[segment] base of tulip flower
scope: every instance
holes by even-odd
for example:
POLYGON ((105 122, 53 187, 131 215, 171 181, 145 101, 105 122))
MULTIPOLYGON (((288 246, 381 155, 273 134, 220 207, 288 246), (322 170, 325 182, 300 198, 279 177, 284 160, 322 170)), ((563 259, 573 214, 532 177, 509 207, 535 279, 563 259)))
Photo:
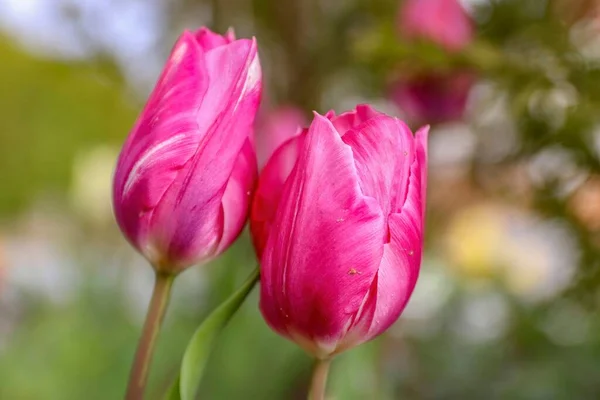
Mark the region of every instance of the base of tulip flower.
POLYGON ((128 400, 143 400, 145 387, 149 373, 150 364, 158 336, 167 308, 175 275, 156 272, 155 277, 155 283, 147 313, 142 333, 139 341, 131 371, 125 399, 128 400))
POLYGON ((331 357, 326 359, 317 359, 314 365, 312 377, 308 395, 308 400, 323 400, 325 399, 327 380, 330 366, 331 362, 331 357))

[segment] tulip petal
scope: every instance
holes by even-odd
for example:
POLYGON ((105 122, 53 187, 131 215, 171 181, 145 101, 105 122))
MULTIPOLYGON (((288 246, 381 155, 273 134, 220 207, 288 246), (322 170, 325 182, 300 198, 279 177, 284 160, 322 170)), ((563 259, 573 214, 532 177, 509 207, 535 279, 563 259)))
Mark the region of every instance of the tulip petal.
POLYGON ((415 135, 416 156, 420 167, 420 179, 421 189, 422 219, 425 220, 425 216, 427 193, 428 159, 428 136, 430 127, 427 125, 418 130, 415 135))
POLYGON ((220 46, 223 46, 232 42, 235 40, 235 36, 232 31, 228 31, 226 35, 223 36, 213 32, 209 29, 205 27, 203 27, 194 34, 199 45, 206 51, 213 49, 220 46))
POLYGON ((239 40, 228 45, 215 48, 206 53, 205 58, 208 73, 211 83, 204 98, 211 100, 203 102, 196 114, 197 132, 201 140, 192 159, 178 175, 156 209, 154 217, 157 225, 163 229, 155 234, 156 246, 164 249, 163 253, 177 255, 177 259, 182 265, 214 256, 222 233, 214 230, 223 228, 219 222, 221 218, 221 201, 236 160, 248 137, 248 132, 252 132, 252 126, 260 98, 261 81, 259 64, 255 41, 239 40), (205 253, 200 254, 200 248, 205 253))
POLYGON ((292 171, 296 163, 297 158, 305 137, 305 133, 290 139, 281 145, 273 154, 261 173, 257 190, 255 194, 252 206, 250 226, 253 241, 258 258, 260 259, 271 227, 276 215, 278 204, 280 200, 285 183, 292 171))
POLYGON ((359 309, 377 271, 383 252, 382 232, 384 227, 384 218, 378 205, 372 198, 363 195, 360 189, 351 149, 344 144, 330 121, 324 117, 316 115, 301 150, 297 165, 285 185, 274 223, 268 238, 262 259, 261 309, 268 323, 276 330, 293 338, 302 337, 318 348, 308 350, 318 354, 328 354, 334 349, 359 309))
POLYGON ((410 180, 406 200, 400 210, 389 217, 390 242, 385 245, 383 257, 377 275, 365 300, 364 304, 343 343, 337 351, 342 351, 359 343, 370 340, 383 332, 396 321, 405 307, 414 289, 418 276, 421 264, 426 181, 427 163, 427 140, 428 126, 419 130, 415 136, 416 148, 416 157, 410 168, 410 180))
POLYGON ((139 237, 145 235, 149 221, 149 212, 157 205, 179 172, 193 155, 197 147, 199 139, 195 133, 196 127, 195 114, 188 111, 197 109, 208 87, 207 75, 202 58, 202 51, 191 34, 186 31, 175 45, 160 78, 134 128, 125 143, 117 165, 114 183, 114 203, 121 205, 115 209, 120 226, 133 244, 140 242, 139 237))
POLYGON ((331 120, 334 126, 340 135, 343 136, 350 130, 356 128, 364 122, 371 118, 381 114, 369 105, 365 104, 357 105, 356 109, 351 111, 346 112, 336 117, 334 112, 332 111, 326 114, 326 117, 331 120))
POLYGON ((399 206, 404 203, 408 186, 409 170, 414 158, 414 140, 409 128, 396 118, 381 115, 372 118, 350 130, 341 139, 352 148, 361 188, 364 194, 377 200, 386 216, 392 212, 396 212, 399 206))
POLYGON ((245 224, 253 188, 257 174, 256 155, 253 147, 247 139, 242 150, 239 155, 229 180, 222 199, 223 231, 221 240, 218 250, 219 253, 230 246, 240 233, 245 224))

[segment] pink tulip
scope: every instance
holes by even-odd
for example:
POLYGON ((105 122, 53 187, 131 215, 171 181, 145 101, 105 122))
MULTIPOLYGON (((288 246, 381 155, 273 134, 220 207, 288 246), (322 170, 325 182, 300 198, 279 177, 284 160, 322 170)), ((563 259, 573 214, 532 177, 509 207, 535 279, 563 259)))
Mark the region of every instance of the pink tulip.
POLYGON ((458 0, 405 0, 401 7, 398 20, 399 32, 407 39, 422 39, 431 41, 440 45, 451 51, 461 50, 473 40, 473 28, 471 19, 458 0))
POLYGON ((440 123, 460 120, 463 116, 470 91, 477 77, 469 71, 460 70, 441 73, 429 72, 403 78, 398 80, 391 86, 390 95, 391 100, 399 107, 409 120, 421 124, 425 122, 432 123, 440 123))
POLYGON ((273 153, 280 145, 289 139, 301 133, 303 127, 306 123, 306 118, 301 110, 292 106, 283 106, 268 112, 259 120, 256 137, 256 145, 259 168, 262 168, 273 153))
MULTIPOLYGON (((430 123, 442 123, 462 119, 468 96, 476 78, 472 72, 461 69, 452 69, 447 71, 422 71, 417 74, 404 73, 401 79, 396 80, 392 83, 390 91, 390 98, 402 111, 410 121, 420 124, 426 121, 430 123)), ((405 40, 426 40, 436 43, 449 51, 460 51, 471 43, 474 37, 472 20, 457 0, 405 0, 401 6, 398 21, 398 29, 405 40)))
POLYGON ((268 324, 277 332, 294 341, 317 358, 326 358, 371 339, 385 331, 401 314, 415 286, 420 267, 423 239, 426 181, 426 145, 428 128, 419 129, 415 137, 403 122, 364 105, 337 117, 331 111, 325 116, 316 114, 308 130, 284 143, 272 156, 261 174, 251 213, 251 231, 261 266, 261 311, 268 324))
POLYGON ((252 127, 260 100, 262 84, 261 70, 255 40, 244 39, 236 40, 232 31, 222 36, 203 28, 196 32, 184 32, 176 43, 160 77, 120 154, 115 174, 113 199, 116 218, 122 231, 134 247, 147 258, 157 271, 175 273, 193 264, 213 258, 229 246, 237 237, 246 221, 250 195, 255 182, 257 168, 252 136, 252 127))

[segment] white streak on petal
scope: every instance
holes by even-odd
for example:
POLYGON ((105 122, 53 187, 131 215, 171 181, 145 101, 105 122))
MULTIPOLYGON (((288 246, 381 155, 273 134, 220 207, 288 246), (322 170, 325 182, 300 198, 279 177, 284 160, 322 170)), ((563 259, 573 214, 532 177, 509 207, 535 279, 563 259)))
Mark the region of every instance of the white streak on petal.
POLYGON ((169 61, 174 64, 179 64, 182 60, 186 52, 188 47, 186 43, 181 43, 178 47, 173 53, 169 61))
POLYGON ((135 182, 140 178, 140 173, 143 167, 150 162, 156 161, 157 160, 152 158, 159 152, 164 149, 182 139, 185 137, 185 134, 178 134, 158 144, 151 148, 142 155, 132 168, 125 183, 123 191, 123 197, 125 197, 132 187, 135 182))
POLYGON ((253 89, 261 78, 261 71, 259 58, 258 54, 256 54, 250 66, 248 71, 248 75, 245 83, 243 93, 245 94, 249 89, 253 89))
POLYGON ((237 107, 246 94, 247 93, 255 88, 259 82, 262 76, 259 57, 257 53, 249 66, 244 86, 237 100, 234 110, 238 108, 237 107))

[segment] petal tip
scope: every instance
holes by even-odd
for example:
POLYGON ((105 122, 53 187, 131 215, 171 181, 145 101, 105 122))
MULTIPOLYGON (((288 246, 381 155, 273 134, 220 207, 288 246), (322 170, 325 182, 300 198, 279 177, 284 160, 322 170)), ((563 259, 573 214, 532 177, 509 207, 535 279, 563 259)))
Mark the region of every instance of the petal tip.
POLYGON ((208 28, 204 26, 203 26, 198 29, 194 31, 193 32, 188 29, 185 29, 184 32, 194 37, 199 37, 208 34, 213 34, 213 32, 208 28))
POLYGON ((431 125, 427 124, 418 129, 417 134, 419 134, 427 136, 430 130, 430 126, 431 125))
POLYGON ((427 149, 428 138, 430 129, 430 125, 426 125, 420 128, 419 128, 415 134, 415 139, 418 144, 426 151, 427 149))
POLYGON ((367 103, 361 103, 356 106, 355 110, 360 113, 364 113, 366 115, 372 115, 383 114, 377 110, 371 105, 367 103))
POLYGON ((335 130, 331 121, 327 116, 328 115, 322 115, 316 111, 313 111, 313 117, 314 115, 313 121, 310 125, 309 127, 309 131, 314 127, 312 126, 316 124, 314 123, 324 123, 328 125, 326 126, 330 126, 335 130))
POLYGON ((195 33, 187 29, 185 29, 181 34, 178 39, 175 46, 182 42, 192 42, 196 44, 197 43, 196 38, 197 33, 195 33))
POLYGON ((325 118, 325 116, 321 115, 318 111, 314 110, 312 110, 313 117, 315 117, 312 119, 317 119, 317 117, 325 118))
POLYGON ((225 35, 226 39, 227 39, 231 42, 236 40, 236 36, 234 27, 230 26, 227 30, 225 35))

